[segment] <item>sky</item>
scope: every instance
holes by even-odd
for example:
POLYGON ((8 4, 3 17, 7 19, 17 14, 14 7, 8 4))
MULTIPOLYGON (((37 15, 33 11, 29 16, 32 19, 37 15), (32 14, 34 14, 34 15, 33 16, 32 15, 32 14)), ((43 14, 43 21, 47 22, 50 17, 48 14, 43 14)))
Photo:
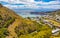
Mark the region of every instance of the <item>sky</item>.
POLYGON ((18 12, 29 11, 48 11, 60 9, 60 0, 0 0, 0 3, 9 8, 14 10, 18 12), (22 11, 19 11, 20 10, 22 11))

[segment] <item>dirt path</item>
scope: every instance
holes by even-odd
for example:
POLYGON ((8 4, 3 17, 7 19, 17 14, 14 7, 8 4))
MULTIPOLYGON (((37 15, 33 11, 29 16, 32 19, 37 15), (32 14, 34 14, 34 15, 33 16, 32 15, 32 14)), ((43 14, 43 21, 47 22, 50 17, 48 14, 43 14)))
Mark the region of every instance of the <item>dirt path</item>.
POLYGON ((9 36, 5 37, 8 38, 14 38, 12 37, 18 38, 16 33, 15 32, 15 27, 19 25, 20 24, 20 20, 18 19, 16 19, 14 23, 9 26, 8 28, 9 34, 10 32, 9 36))

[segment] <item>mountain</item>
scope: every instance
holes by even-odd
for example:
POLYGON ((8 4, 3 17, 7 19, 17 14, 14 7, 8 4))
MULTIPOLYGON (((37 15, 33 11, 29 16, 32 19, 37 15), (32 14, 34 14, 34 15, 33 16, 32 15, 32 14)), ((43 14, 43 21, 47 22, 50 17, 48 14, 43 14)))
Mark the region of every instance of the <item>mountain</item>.
POLYGON ((59 15, 60 17, 60 8, 59 10, 53 11, 48 14, 50 15, 59 15))
POLYGON ((42 23, 40 24, 35 21, 32 21, 31 19, 26 19, 21 17, 21 16, 18 15, 12 10, 8 8, 3 6, 3 5, 0 4, 0 38, 38 38, 39 37, 43 38, 44 37, 47 36, 47 33, 48 33, 49 36, 48 37, 50 37, 51 34, 51 28, 47 25, 44 24, 44 27, 42 23), (43 33, 43 34, 39 35, 40 33, 43 33), (48 29, 46 30, 46 29, 48 29), (44 36, 44 35, 46 35, 44 36), (47 31, 47 32, 46 31, 47 31), (38 35, 38 36, 37 35, 38 35), (37 36, 37 37, 36 37, 37 36), (43 37, 42 36, 43 36, 43 37))
MULTIPOLYGON (((16 27, 16 25, 18 25, 21 22, 21 20, 23 20, 23 18, 21 16, 17 15, 14 11, 11 10, 12 10, 5 7, 3 5, 0 4, 0 38, 5 38, 5 36, 9 36, 10 37, 11 35, 10 34, 12 33, 12 34, 15 34, 16 37, 16 35, 14 31, 14 29, 16 27), (17 24, 14 24, 17 23, 17 24), (10 33, 10 32, 12 32, 10 33), (19 23, 18 22, 19 22, 19 23), (11 29, 12 28, 12 29, 11 29), (12 29, 13 29, 13 30, 12 29), (9 33, 10 33, 10 34, 9 33)), ((13 36, 13 35, 12 35, 13 36)))
POLYGON ((60 15, 60 9, 52 11, 40 12, 30 12, 30 14, 41 15, 60 15))

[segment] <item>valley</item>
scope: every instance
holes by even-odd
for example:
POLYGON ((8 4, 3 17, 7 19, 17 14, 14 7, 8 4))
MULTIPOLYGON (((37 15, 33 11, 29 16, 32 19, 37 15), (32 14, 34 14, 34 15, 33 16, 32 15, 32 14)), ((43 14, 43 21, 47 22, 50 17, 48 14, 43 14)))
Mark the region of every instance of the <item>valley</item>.
POLYGON ((51 13, 47 13, 47 15, 44 15, 40 16, 42 15, 34 17, 30 17, 28 16, 24 18, 21 16, 20 16, 17 14, 12 10, 8 8, 7 8, 0 4, 0 38, 60 38, 60 17, 59 19, 60 15, 60 11, 55 11, 51 13))

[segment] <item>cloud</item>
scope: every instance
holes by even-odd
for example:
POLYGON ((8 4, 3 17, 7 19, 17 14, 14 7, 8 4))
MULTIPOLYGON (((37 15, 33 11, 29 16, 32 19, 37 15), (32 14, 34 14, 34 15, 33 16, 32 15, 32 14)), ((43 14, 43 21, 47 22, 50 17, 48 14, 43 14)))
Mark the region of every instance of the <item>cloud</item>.
POLYGON ((9 3, 12 4, 17 4, 21 3, 24 4, 33 4, 34 0, 0 0, 0 1, 4 1, 9 3))
POLYGON ((33 5, 2 5, 11 9, 26 9, 24 8, 29 9, 35 9, 39 8, 39 6, 33 5))
POLYGON ((47 2, 45 2, 41 1, 37 2, 33 0, 0 0, 0 1, 4 1, 9 3, 12 4, 22 4, 20 3, 25 4, 29 4, 27 5, 32 4, 60 4, 60 1, 58 0, 47 2))
POLYGON ((0 0, 0 2, 3 1, 8 3, 10 3, 6 5, 5 3, 4 7, 5 6, 12 9, 26 9, 24 8, 36 9, 45 8, 46 10, 46 8, 50 9, 48 8, 56 9, 60 9, 60 0, 56 0, 48 2, 45 2, 41 1, 37 2, 33 0, 0 0), (25 4, 23 5, 15 5, 17 4, 25 4), (12 4, 13 4, 13 5, 12 6, 12 4))
POLYGON ((41 2, 36 2, 36 4, 48 5, 51 5, 60 4, 60 1, 53 1, 47 2, 39 1, 41 2))

